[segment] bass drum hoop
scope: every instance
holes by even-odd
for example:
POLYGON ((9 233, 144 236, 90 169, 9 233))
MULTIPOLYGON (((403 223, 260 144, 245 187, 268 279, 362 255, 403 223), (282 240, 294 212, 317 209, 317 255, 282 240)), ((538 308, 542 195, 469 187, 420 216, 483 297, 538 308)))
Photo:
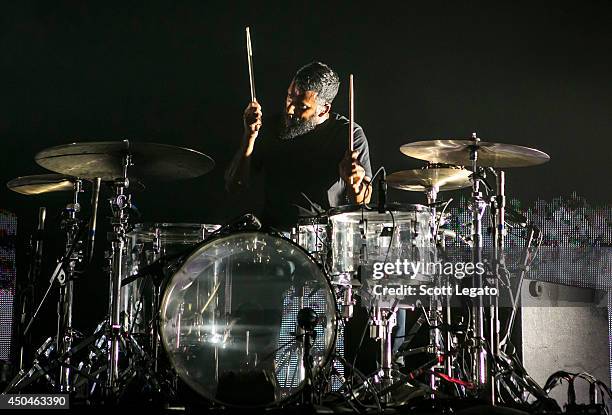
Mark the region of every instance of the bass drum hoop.
POLYGON ((163 326, 163 310, 166 303, 169 285, 178 271, 188 262, 201 247, 227 237, 254 234, 263 234, 284 240, 301 252, 315 265, 322 275, 331 298, 334 312, 333 316, 331 346, 325 352, 319 365, 315 365, 314 378, 333 361, 332 356, 334 355, 338 338, 338 327, 341 317, 334 288, 323 266, 304 248, 282 234, 274 231, 238 231, 240 232, 214 233, 196 245, 189 254, 175 261, 174 271, 165 280, 160 287, 162 294, 159 306, 157 321, 157 330, 163 350, 164 357, 168 362, 170 368, 180 382, 188 387, 190 392, 203 402, 207 402, 243 410, 248 409, 274 408, 288 403, 298 398, 305 386, 304 380, 290 395, 266 404, 248 406, 236 405, 205 396, 195 389, 181 377, 177 370, 164 341, 163 326))

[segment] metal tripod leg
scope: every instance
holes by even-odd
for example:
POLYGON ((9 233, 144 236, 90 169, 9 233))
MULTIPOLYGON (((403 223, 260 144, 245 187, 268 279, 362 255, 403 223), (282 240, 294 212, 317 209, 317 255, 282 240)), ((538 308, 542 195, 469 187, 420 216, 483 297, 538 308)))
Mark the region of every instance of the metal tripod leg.
MULTIPOLYGON (((393 344, 392 331, 396 324, 396 320, 397 302, 391 310, 383 309, 379 307, 374 307, 371 319, 370 336, 380 342, 380 356, 381 360, 378 374, 380 379, 381 390, 385 390, 393 384, 392 368, 393 360, 393 353, 392 348, 393 344)), ((382 402, 391 402, 391 394, 387 393, 380 397, 382 402)))
POLYGON ((42 367, 39 365, 37 357, 43 354, 50 354, 49 349, 54 347, 54 338, 46 338, 46 340, 36 352, 33 365, 29 370, 21 369, 19 372, 6 387, 3 393, 10 393, 18 391, 32 383, 46 374, 42 367))

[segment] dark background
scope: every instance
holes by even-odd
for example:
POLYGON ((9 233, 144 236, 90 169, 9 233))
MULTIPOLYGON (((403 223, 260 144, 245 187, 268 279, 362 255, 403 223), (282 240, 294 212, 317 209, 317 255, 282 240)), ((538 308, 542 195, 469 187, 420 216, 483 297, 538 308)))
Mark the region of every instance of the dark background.
MULTIPOLYGON (((256 85, 259 100, 267 114, 280 110, 288 83, 297 68, 315 58, 334 66, 343 81, 334 109, 346 114, 348 73, 355 74, 356 117, 369 138, 373 168, 384 165, 389 172, 421 166, 419 161, 407 159, 398 151, 399 145, 419 139, 468 137, 474 130, 485 140, 526 145, 549 153, 552 161, 544 166, 512 170, 508 175, 508 193, 527 204, 538 198, 548 199, 577 192, 596 205, 610 202, 609 177, 612 101, 612 7, 609 1, 573 2, 344 2, 159 2, 101 3, 43 1, 2 3, 0 17, 0 178, 5 182, 15 177, 45 172, 32 161, 35 153, 47 147, 72 142, 128 139, 172 144, 198 149, 214 158, 218 166, 205 177, 171 184, 147 183, 147 190, 134 197, 143 216, 137 221, 220 223, 257 205, 257 189, 242 198, 228 196, 223 189, 223 171, 237 147, 241 131, 241 114, 250 97, 245 53, 244 26, 252 26, 256 85)), ((106 276, 97 265, 76 288, 75 324, 85 331, 106 312, 106 276)), ((25 197, 0 188, 0 206, 19 214, 21 244, 34 225, 38 206, 46 206, 54 216, 66 201, 68 193, 25 197)), ((391 197, 399 201, 423 202, 423 197, 391 190, 391 197)), ((97 256, 102 256, 103 244, 97 245, 97 256)), ((55 306, 51 302, 47 311, 53 316, 55 306)))

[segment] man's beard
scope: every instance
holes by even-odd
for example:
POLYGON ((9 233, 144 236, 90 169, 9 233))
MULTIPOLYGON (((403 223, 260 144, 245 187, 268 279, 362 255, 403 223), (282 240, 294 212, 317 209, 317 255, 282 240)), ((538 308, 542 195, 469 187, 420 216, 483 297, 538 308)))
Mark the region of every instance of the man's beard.
POLYGON ((294 138, 305 134, 315 129, 316 125, 315 117, 305 120, 295 117, 296 118, 285 115, 281 123, 282 130, 281 128, 280 138, 283 140, 293 139, 294 138))

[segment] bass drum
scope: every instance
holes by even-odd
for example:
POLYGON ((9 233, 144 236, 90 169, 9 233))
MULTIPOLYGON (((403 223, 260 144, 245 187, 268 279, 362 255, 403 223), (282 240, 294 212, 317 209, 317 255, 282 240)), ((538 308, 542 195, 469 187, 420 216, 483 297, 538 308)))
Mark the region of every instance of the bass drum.
POLYGON ((335 345, 336 331, 336 305, 333 291, 322 269, 305 250, 286 238, 262 232, 241 232, 218 237, 200 244, 172 276, 165 287, 160 313, 160 332, 162 343, 172 366, 180 378, 199 395, 207 400, 229 406, 258 407, 278 405, 297 395, 305 382, 302 339, 297 323, 297 314, 302 308, 311 307, 317 314, 316 338, 311 353, 313 357, 315 374, 326 365, 335 345))

